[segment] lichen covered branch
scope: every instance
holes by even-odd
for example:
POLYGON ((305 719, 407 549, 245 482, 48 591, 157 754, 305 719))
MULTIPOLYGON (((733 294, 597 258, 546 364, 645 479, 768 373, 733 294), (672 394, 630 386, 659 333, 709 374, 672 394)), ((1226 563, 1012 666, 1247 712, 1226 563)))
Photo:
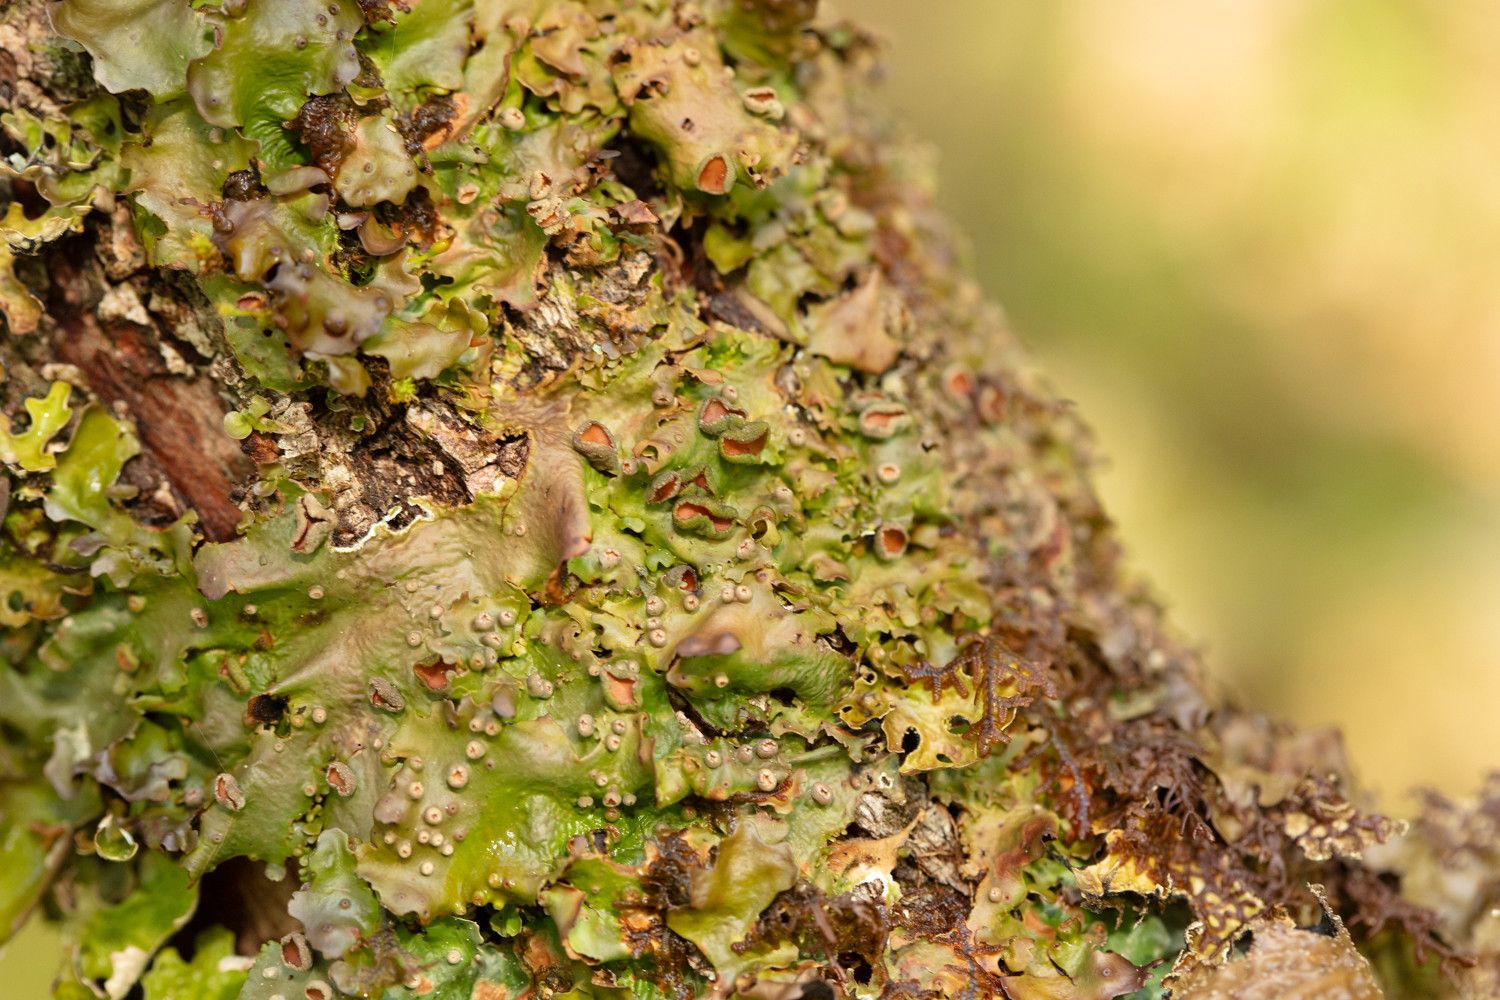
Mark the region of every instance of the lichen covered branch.
POLYGON ((1347 922, 1389 983, 1490 947, 1439 905, 1401 896, 1399 850, 1378 870, 1361 859, 1401 826, 1358 807, 1336 740, 1290 733, 1213 697, 1153 601, 1122 579, 1114 533, 1090 485, 1091 442, 958 267, 920 155, 868 105, 874 47, 856 28, 818 18, 811 0, 61 0, 23 0, 0 13, 0 236, 0 461, 0 939, 40 912, 68 934, 57 995, 161 1000, 426 995, 467 1000, 538 996, 1108 999, 1178 981, 1178 996, 1219 997, 1248 968, 1360 997, 1379 995, 1347 922))

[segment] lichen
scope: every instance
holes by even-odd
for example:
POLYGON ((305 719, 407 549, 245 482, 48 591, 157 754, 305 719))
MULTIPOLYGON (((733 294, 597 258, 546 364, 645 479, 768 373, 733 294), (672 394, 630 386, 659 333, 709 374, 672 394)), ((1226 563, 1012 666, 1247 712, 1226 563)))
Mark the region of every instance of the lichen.
MULTIPOLYGON (((1395 896, 1358 859, 1400 828, 1357 807, 1337 751, 1211 700, 1153 604, 1120 583, 1115 536, 1091 489, 1088 435, 1032 375, 1004 327, 956 270, 917 158, 867 108, 871 45, 856 29, 818 20, 805 0, 619 3, 531 0, 63 2, 52 21, 97 88, 6 112, 0 306, 5 318, 0 563, 0 938, 40 907, 70 934, 58 995, 265 998, 418 995, 495 1000, 523 996, 1111 998, 1224 961, 1248 932, 1272 940, 1323 915, 1314 880, 1354 927, 1382 928, 1395 896), (224 485, 177 489, 198 463, 154 441, 191 411, 195 447, 225 459, 224 485), (124 371, 76 349, 84 340, 130 358, 124 371), (253 900, 272 902, 252 923, 236 915, 253 900), (255 861, 268 878, 227 877, 255 861)), ((1403 932, 1447 955, 1412 903, 1403 932)))

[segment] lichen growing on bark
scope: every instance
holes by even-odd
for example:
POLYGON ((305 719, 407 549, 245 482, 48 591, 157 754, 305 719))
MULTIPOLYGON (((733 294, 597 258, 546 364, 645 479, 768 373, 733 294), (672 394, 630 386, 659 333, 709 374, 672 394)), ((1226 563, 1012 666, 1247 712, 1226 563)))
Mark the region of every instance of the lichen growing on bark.
POLYGON ((32 0, 3 13, 5 38, 27 40, 2 63, 4 214, 0 541, 0 938, 31 917, 60 921, 68 939, 58 996, 254 998, 620 996, 1107 998, 1156 995, 1170 972, 1184 996, 1217 996, 1241 969, 1270 968, 1300 989, 1296 937, 1323 920, 1321 988, 1376 995, 1340 913, 1391 982, 1435 974, 1435 958, 1489 947, 1360 860, 1400 828, 1353 802, 1336 741, 1292 734, 1213 698, 1152 601, 1121 579, 1114 533, 1091 488, 1088 434, 1029 369, 1002 321, 959 272, 920 157, 866 105, 873 46, 855 27, 818 20, 811 0, 316 0, 32 0))

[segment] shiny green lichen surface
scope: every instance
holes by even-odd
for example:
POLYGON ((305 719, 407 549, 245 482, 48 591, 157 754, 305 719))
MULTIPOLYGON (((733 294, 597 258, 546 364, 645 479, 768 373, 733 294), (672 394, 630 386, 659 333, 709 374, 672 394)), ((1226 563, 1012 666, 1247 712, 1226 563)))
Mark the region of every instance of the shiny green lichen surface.
POLYGON ((1254 920, 1318 917, 1312 879, 1347 913, 1369 903, 1347 874, 1392 825, 1348 804, 1336 746, 1290 737, 1203 694, 1191 655, 1164 635, 1155 605, 1119 582, 1111 530, 1088 484, 1088 437, 1029 372, 998 317, 957 274, 918 152, 868 116, 871 43, 854 28, 815 18, 812 0, 207 0, 65 0, 13 7, 9 29, 47 39, 26 57, 32 83, 5 112, 0 307, 7 323, 0 588, 0 939, 31 915, 61 921, 69 941, 56 992, 66 998, 603 997, 1004 997, 1091 1000, 1151 992, 1173 965, 1220 960, 1254 920), (225 454, 240 463, 226 490, 193 477, 225 454), (90 337, 130 355, 114 369, 75 346, 90 337), (208 426, 173 448, 187 399, 208 426), (138 368, 154 389, 126 392, 138 368))

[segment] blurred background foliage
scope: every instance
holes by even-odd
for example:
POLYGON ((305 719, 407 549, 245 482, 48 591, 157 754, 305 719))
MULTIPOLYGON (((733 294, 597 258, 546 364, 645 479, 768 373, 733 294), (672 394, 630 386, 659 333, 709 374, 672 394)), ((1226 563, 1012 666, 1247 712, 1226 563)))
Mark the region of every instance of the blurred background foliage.
MULTIPOLYGON (((1396 813, 1413 807, 1403 790, 1424 783, 1461 795, 1500 759, 1492 728, 1500 709, 1500 91, 1500 5, 1483 0, 828 0, 829 7, 873 27, 887 41, 885 97, 936 153, 941 198, 970 241, 973 269, 1065 396, 1077 400, 1113 463, 1100 482, 1137 570, 1152 581, 1230 691, 1299 725, 1339 724, 1363 781, 1396 813)), ((43 997, 57 945, 34 925, 0 957, 0 994, 43 997)))
POLYGON ((1394 813, 1415 807, 1404 791, 1417 783, 1464 794, 1500 757, 1500 524, 1500 60, 1500 5, 1477 0, 844 0, 838 9, 875 28, 888 43, 886 95, 914 132, 935 145, 941 199, 969 239, 974 270, 1063 395, 1077 401, 1112 462, 1100 482, 1136 570, 1150 580, 1232 693, 1302 726, 1339 724, 1360 777, 1394 813))

